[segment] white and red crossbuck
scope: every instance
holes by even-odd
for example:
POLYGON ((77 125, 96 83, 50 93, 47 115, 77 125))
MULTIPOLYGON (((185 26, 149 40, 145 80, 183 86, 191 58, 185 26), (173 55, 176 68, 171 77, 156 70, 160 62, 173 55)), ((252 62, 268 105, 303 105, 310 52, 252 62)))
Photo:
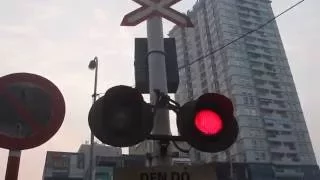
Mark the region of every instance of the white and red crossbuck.
POLYGON ((193 27, 193 25, 189 17, 171 8, 171 6, 182 0, 132 0, 140 5, 143 6, 128 14, 124 17, 122 22, 121 25, 124 26, 135 26, 149 18, 151 18, 155 16, 160 16, 178 25, 178 26, 187 27, 193 27))

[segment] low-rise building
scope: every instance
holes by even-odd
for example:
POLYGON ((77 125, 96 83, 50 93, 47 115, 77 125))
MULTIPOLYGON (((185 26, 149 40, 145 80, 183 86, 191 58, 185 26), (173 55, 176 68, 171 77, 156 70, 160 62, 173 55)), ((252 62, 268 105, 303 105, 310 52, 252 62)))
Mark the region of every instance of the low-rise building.
POLYGON ((83 153, 60 152, 53 151, 48 151, 46 155, 46 159, 45 164, 43 175, 43 180, 83 180, 84 169, 85 165, 85 157, 83 153))

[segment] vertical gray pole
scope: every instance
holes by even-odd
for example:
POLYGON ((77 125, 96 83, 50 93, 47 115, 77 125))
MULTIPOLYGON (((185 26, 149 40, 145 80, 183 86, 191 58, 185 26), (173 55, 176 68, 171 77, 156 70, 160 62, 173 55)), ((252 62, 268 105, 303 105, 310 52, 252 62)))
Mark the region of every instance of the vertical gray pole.
MULTIPOLYGON (((154 91, 155 89, 159 89, 162 92, 166 94, 168 93, 167 84, 166 68, 165 59, 165 55, 158 52, 164 52, 163 26, 162 21, 162 17, 156 16, 148 19, 147 24, 148 49, 149 52, 151 52, 148 58, 149 73, 150 95, 150 100, 152 104, 155 104, 156 98, 154 91)), ((166 109, 158 109, 156 115, 154 119, 154 126, 153 133, 158 134, 171 134, 170 128, 169 117, 169 111, 166 109)), ((171 165, 171 160, 170 156, 160 157, 160 149, 159 142, 154 142, 152 146, 152 154, 156 154, 158 156, 153 158, 152 165, 171 165)), ((168 153, 170 153, 170 148, 168 148, 168 153)))
POLYGON ((230 149, 226 151, 227 154, 230 167, 230 179, 233 180, 234 178, 233 165, 231 151, 230 149))
MULTIPOLYGON (((94 136, 92 132, 91 131, 90 142, 90 151, 89 168, 89 180, 94 180, 94 172, 93 174, 94 166, 94 136)), ((96 56, 93 61, 95 61, 95 71, 94 88, 94 92, 92 96, 93 100, 93 105, 96 101, 97 93, 97 88, 98 72, 98 59, 96 56)))

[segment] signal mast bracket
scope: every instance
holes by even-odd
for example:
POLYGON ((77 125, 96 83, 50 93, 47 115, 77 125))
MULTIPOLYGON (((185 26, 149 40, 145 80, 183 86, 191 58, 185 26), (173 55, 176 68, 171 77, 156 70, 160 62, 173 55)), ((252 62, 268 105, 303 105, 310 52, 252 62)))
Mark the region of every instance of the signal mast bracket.
MULTIPOLYGON (((156 95, 156 102, 154 106, 153 105, 154 111, 154 112, 157 111, 158 108, 166 108, 170 110, 173 110, 177 114, 180 108, 180 104, 177 102, 171 99, 170 96, 162 92, 158 89, 154 89, 154 91, 156 95)), ((186 139, 181 136, 164 135, 154 134, 149 134, 146 139, 149 140, 156 140, 165 142, 166 141, 186 141, 186 139)))
POLYGON ((159 135, 152 134, 148 135, 146 139, 149 140, 167 141, 175 141, 184 142, 187 140, 184 137, 180 136, 164 135, 159 135))
POLYGON ((154 89, 154 91, 156 95, 156 104, 154 105, 155 111, 159 108, 166 108, 170 110, 173 110, 177 114, 180 108, 180 104, 177 102, 171 99, 170 96, 162 92, 158 89, 154 89))

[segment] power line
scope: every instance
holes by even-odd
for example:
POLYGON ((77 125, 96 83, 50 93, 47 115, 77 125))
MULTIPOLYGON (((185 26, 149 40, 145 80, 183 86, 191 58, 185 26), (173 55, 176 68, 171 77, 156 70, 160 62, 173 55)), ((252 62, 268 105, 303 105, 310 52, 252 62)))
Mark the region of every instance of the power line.
POLYGON ((229 42, 221 47, 205 55, 201 56, 190 63, 184 65, 178 68, 179 70, 188 67, 186 66, 190 66, 196 62, 197 62, 203 59, 216 53, 221 50, 242 39, 250 34, 251 34, 261 29, 275 20, 279 17, 291 10, 306 0, 302 0, 297 3, 293 5, 273 18, 269 20, 263 24, 259 26, 255 29, 248 32, 229 42))

